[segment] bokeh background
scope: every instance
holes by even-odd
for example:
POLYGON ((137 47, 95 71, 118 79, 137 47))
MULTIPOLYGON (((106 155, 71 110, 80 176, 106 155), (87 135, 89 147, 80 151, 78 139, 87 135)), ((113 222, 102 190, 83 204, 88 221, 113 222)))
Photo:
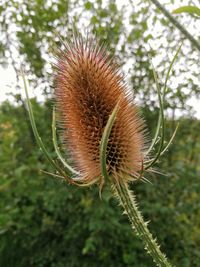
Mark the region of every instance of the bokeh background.
MULTIPOLYGON (((81 189, 74 187, 40 172, 40 170, 53 171, 36 145, 28 118, 19 70, 21 64, 29 81, 29 88, 38 129, 51 154, 55 158, 51 138, 51 128, 53 81, 52 65, 56 48, 60 46, 58 34, 64 39, 71 38, 74 27, 83 33, 89 32, 97 36, 99 40, 106 43, 110 52, 124 71, 129 88, 133 90, 136 101, 141 108, 141 115, 145 118, 150 139, 154 133, 158 116, 158 103, 152 69, 152 61, 157 71, 161 88, 164 82, 169 64, 182 41, 182 48, 169 79, 165 105, 166 123, 166 141, 170 138, 178 122, 180 126, 173 144, 157 166, 158 174, 145 174, 151 183, 135 182, 132 186, 136 192, 139 204, 146 220, 150 220, 149 227, 174 265, 184 267, 200 267, 200 259, 200 122, 195 111, 198 107, 198 101, 200 92, 199 67, 199 52, 169 21, 150 1, 138 1, 93 0, 87 1, 45 0, 0 0, 0 51, 1 81, 6 74, 10 79, 8 100, 4 100, 2 88, 0 91, 0 266, 5 267, 121 267, 154 267, 152 260, 144 252, 142 243, 132 232, 128 221, 118 204, 111 196, 109 189, 105 190, 100 201, 97 187, 81 189)), ((199 17, 189 14, 172 15, 199 41, 199 17)), ((199 5, 199 1, 169 1, 162 1, 163 6, 170 12, 177 7, 185 5, 199 5)))

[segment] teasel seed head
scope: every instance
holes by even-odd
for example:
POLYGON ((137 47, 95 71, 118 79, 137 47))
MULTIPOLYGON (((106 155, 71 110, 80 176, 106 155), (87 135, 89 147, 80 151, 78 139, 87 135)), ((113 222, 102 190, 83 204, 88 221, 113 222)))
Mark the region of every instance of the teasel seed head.
POLYGON ((117 181, 121 179, 128 181, 134 180, 138 176, 143 164, 144 150, 144 136, 143 132, 144 126, 143 120, 139 117, 137 108, 133 101, 132 92, 128 91, 124 78, 118 67, 107 53, 104 47, 99 45, 94 38, 85 38, 77 35, 72 42, 67 42, 64 49, 58 53, 58 57, 56 66, 55 85, 55 95, 56 107, 59 117, 62 134, 63 145, 69 151, 75 165, 80 174, 80 178, 84 184, 102 183, 100 163, 100 145, 103 132, 107 122, 115 106, 119 101, 119 109, 110 135, 106 152, 106 163, 109 176, 117 181))

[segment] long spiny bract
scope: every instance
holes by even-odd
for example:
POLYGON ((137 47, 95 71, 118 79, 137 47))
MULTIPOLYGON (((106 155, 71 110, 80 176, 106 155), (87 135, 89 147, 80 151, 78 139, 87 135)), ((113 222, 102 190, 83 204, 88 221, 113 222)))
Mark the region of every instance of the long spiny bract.
POLYGON ((112 129, 109 140, 106 153, 108 173, 114 178, 114 173, 124 173, 124 179, 131 180, 132 174, 136 174, 140 171, 143 159, 143 154, 144 140, 142 131, 143 129, 143 122, 139 117, 131 94, 127 89, 123 80, 123 76, 120 72, 118 67, 106 53, 103 47, 93 44, 94 40, 88 38, 85 42, 80 36, 71 43, 67 43, 64 50, 58 58, 57 69, 55 95, 57 111, 60 115, 63 143, 66 144, 71 153, 75 166, 83 179, 84 183, 100 182, 101 178, 100 158, 99 153, 100 144, 103 132, 109 117, 120 98, 120 104, 115 123, 112 129))

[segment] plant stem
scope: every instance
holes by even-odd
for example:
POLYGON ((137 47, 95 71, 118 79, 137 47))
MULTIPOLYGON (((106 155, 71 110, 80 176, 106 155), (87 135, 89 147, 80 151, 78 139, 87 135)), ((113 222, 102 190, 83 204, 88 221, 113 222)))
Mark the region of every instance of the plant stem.
POLYGON ((175 27, 179 29, 190 42, 200 51, 200 43, 185 29, 165 8, 156 0, 149 0, 154 4, 155 4, 158 9, 164 14, 175 27))
POLYGON ((138 208, 135 197, 133 193, 128 187, 127 183, 126 183, 121 180, 119 182, 114 185, 114 190, 116 195, 123 207, 131 223, 133 228, 138 236, 143 240, 143 241, 148 254, 149 253, 158 267, 171 267, 171 265, 168 261, 166 257, 161 251, 159 246, 156 241, 156 239, 153 239, 152 235, 149 231, 147 227, 147 222, 144 222, 143 218, 138 208))

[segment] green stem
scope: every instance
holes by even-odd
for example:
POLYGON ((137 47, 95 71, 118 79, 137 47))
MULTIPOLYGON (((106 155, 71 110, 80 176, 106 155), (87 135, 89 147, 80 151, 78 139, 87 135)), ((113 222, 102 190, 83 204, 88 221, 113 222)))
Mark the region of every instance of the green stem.
POLYGON ((190 42, 200 51, 200 43, 185 29, 171 14, 156 0, 149 0, 154 4, 155 4, 158 9, 164 14, 175 27, 179 29, 190 42))
POLYGON ((158 267, 171 267, 171 265, 168 261, 165 255, 161 252, 160 248, 155 239, 153 239, 152 235, 149 231, 147 227, 147 223, 145 222, 144 221, 142 216, 138 208, 135 197, 132 190, 131 192, 129 189, 127 183, 126 183, 121 180, 119 182, 114 185, 114 190, 128 217, 131 223, 133 228, 138 236, 143 240, 145 247, 145 248, 152 258, 158 267))

